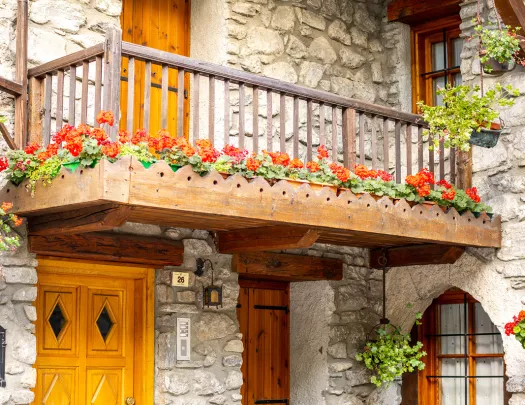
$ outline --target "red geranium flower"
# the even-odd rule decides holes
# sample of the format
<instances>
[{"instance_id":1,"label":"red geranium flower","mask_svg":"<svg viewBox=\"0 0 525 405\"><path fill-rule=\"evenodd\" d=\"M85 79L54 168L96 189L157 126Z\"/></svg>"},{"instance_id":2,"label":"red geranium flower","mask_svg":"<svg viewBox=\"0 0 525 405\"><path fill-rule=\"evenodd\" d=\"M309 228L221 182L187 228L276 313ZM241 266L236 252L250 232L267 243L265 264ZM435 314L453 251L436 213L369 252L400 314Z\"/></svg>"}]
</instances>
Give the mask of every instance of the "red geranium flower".
<instances>
[{"instance_id":1,"label":"red geranium flower","mask_svg":"<svg viewBox=\"0 0 525 405\"><path fill-rule=\"evenodd\" d=\"M473 201L476 203L478 203L480 202L480 198L476 187L473 187L466 190L466 193L471 199Z\"/></svg>"},{"instance_id":2,"label":"red geranium flower","mask_svg":"<svg viewBox=\"0 0 525 405\"><path fill-rule=\"evenodd\" d=\"M130 132L125 130L121 130L120 132L119 130L119 142L122 143L127 143L131 140L131 136Z\"/></svg>"},{"instance_id":3,"label":"red geranium flower","mask_svg":"<svg viewBox=\"0 0 525 405\"><path fill-rule=\"evenodd\" d=\"M135 145L142 142L147 142L149 137L149 136L146 130L144 129L140 129L135 132L135 133L131 138L131 143Z\"/></svg>"},{"instance_id":4,"label":"red geranium flower","mask_svg":"<svg viewBox=\"0 0 525 405\"><path fill-rule=\"evenodd\" d=\"M307 162L306 166L310 171L312 173L318 172L320 170L320 166L317 162L309 161L311 162Z\"/></svg>"},{"instance_id":5,"label":"red geranium flower","mask_svg":"<svg viewBox=\"0 0 525 405\"><path fill-rule=\"evenodd\" d=\"M255 172L257 171L261 164L257 159L251 157L246 160L246 166L248 170Z\"/></svg>"},{"instance_id":6,"label":"red geranium flower","mask_svg":"<svg viewBox=\"0 0 525 405\"><path fill-rule=\"evenodd\" d=\"M114 123L114 116L112 112L108 111L100 111L96 118L97 122L100 124L108 123L107 124L113 127Z\"/></svg>"},{"instance_id":7,"label":"red geranium flower","mask_svg":"<svg viewBox=\"0 0 525 405\"><path fill-rule=\"evenodd\" d=\"M317 150L318 152L318 159L321 160L324 158L328 158L329 157L329 153L328 150L325 145L320 145Z\"/></svg>"},{"instance_id":8,"label":"red geranium flower","mask_svg":"<svg viewBox=\"0 0 525 405\"><path fill-rule=\"evenodd\" d=\"M102 146L102 153L106 156L110 158L115 158L119 155L120 151L120 144L116 142L112 142L106 144Z\"/></svg>"},{"instance_id":9,"label":"red geranium flower","mask_svg":"<svg viewBox=\"0 0 525 405\"><path fill-rule=\"evenodd\" d=\"M9 166L8 159L5 157L1 157L0 160L0 172L2 172L6 170Z\"/></svg>"},{"instance_id":10,"label":"red geranium flower","mask_svg":"<svg viewBox=\"0 0 525 405\"><path fill-rule=\"evenodd\" d=\"M442 199L452 201L454 200L456 193L456 191L452 188L442 191Z\"/></svg>"},{"instance_id":11,"label":"red geranium flower","mask_svg":"<svg viewBox=\"0 0 525 405\"><path fill-rule=\"evenodd\" d=\"M30 143L25 147L24 151L25 153L33 155L37 150L41 148L40 144L33 142L34 143Z\"/></svg>"},{"instance_id":12,"label":"red geranium flower","mask_svg":"<svg viewBox=\"0 0 525 405\"><path fill-rule=\"evenodd\" d=\"M98 145L101 145L108 140L108 137L106 133L103 129L99 128L94 128L91 132L90 136L95 139L97 140Z\"/></svg>"},{"instance_id":13,"label":"red geranium flower","mask_svg":"<svg viewBox=\"0 0 525 405\"><path fill-rule=\"evenodd\" d=\"M299 159L297 158L295 158L291 160L289 166L292 169L301 169L304 167L304 163Z\"/></svg>"}]
</instances>

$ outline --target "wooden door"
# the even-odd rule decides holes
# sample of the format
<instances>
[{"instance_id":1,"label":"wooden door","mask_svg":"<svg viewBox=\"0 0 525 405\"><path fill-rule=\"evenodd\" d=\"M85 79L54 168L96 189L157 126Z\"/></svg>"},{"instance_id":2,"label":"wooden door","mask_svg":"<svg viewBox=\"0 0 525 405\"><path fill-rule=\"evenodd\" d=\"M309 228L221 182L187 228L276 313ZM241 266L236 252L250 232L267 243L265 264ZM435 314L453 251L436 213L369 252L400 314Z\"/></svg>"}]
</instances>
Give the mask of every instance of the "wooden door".
<instances>
[{"instance_id":1,"label":"wooden door","mask_svg":"<svg viewBox=\"0 0 525 405\"><path fill-rule=\"evenodd\" d=\"M241 279L241 287L239 298L238 317L244 345L242 373L244 382L241 390L243 405L253 405L258 403L275 404L289 404L289 284L274 282L255 282Z\"/></svg>"},{"instance_id":2,"label":"wooden door","mask_svg":"<svg viewBox=\"0 0 525 405\"><path fill-rule=\"evenodd\" d=\"M133 398L137 404L144 403L150 395L142 387L146 386L147 374L153 375L153 368L137 370L137 366L145 365L143 355L146 342L144 299L144 288L138 280L129 277L86 275L86 266L62 261L50 261L38 268L39 280L38 287L36 332L37 344L37 360L35 366L37 373L34 404L57 405L123 405L128 398ZM115 266L103 266L110 270Z\"/></svg>"},{"instance_id":3,"label":"wooden door","mask_svg":"<svg viewBox=\"0 0 525 405\"><path fill-rule=\"evenodd\" d=\"M121 21L123 41L145 46L189 57L190 15L190 0L123 0L123 10L121 16ZM177 135L177 105L179 94L185 99L184 108L184 131L186 135L189 122L189 75L185 75L185 90L179 92L177 71L170 68L168 74L167 125L163 126L161 121L162 113L162 93L161 89L163 70L161 66L153 65L151 71L150 116L149 133L155 134L162 129L166 129L173 135ZM145 128L144 113L145 73L145 62L135 61L135 92L133 113L134 117L134 128L126 128L128 88L128 62L125 58L122 63L121 110L121 128L131 131Z\"/></svg>"}]
</instances>

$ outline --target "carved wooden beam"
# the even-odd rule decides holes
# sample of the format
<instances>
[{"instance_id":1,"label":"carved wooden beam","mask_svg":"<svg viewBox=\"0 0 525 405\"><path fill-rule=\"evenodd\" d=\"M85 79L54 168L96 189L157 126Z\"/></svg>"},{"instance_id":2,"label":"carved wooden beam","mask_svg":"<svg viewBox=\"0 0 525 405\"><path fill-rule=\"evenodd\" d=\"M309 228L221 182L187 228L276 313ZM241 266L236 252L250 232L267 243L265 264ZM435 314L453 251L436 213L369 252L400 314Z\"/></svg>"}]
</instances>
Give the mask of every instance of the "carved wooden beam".
<instances>
[{"instance_id":1,"label":"carved wooden beam","mask_svg":"<svg viewBox=\"0 0 525 405\"><path fill-rule=\"evenodd\" d=\"M456 14L459 14L460 8L459 4L460 0L394 0L388 4L387 12L388 16L388 21L397 21L409 24L414 24L436 19Z\"/></svg>"},{"instance_id":2,"label":"carved wooden beam","mask_svg":"<svg viewBox=\"0 0 525 405\"><path fill-rule=\"evenodd\" d=\"M296 282L297 281L336 280L341 280L343 264L341 260L308 256L265 252L260 252L256 253L247 253L237 254L233 256L233 270L246 277L255 277L259 279L265 279Z\"/></svg>"},{"instance_id":3,"label":"carved wooden beam","mask_svg":"<svg viewBox=\"0 0 525 405\"><path fill-rule=\"evenodd\" d=\"M66 212L51 214L33 218L29 222L29 234L34 235L53 235L83 233L110 230L124 224L128 218L131 212L131 207L123 205L107 204L106 205L96 206Z\"/></svg>"},{"instance_id":4,"label":"carved wooden beam","mask_svg":"<svg viewBox=\"0 0 525 405\"><path fill-rule=\"evenodd\" d=\"M522 0L494 0L494 4L496 9L502 20L505 25L509 25L513 27L520 27L523 29L517 33L523 38L525 34L525 5ZM523 54L525 50L525 42L523 39L520 44L522 49L521 53Z\"/></svg>"},{"instance_id":5,"label":"carved wooden beam","mask_svg":"<svg viewBox=\"0 0 525 405\"><path fill-rule=\"evenodd\" d=\"M387 260L386 267L398 267L418 265L445 264L453 264L461 257L465 250L465 247L433 244L424 244L422 245L405 246L386 249L384 250ZM375 249L370 251L370 268L383 268L380 258L383 254L383 249Z\"/></svg>"},{"instance_id":6,"label":"carved wooden beam","mask_svg":"<svg viewBox=\"0 0 525 405\"><path fill-rule=\"evenodd\" d=\"M235 253L274 250L278 250L310 247L319 238L320 232L306 228L300 228L282 225L283 226L274 226L250 228L219 232L217 233L218 243L218 250L222 253Z\"/></svg>"},{"instance_id":7,"label":"carved wooden beam","mask_svg":"<svg viewBox=\"0 0 525 405\"><path fill-rule=\"evenodd\" d=\"M37 235L29 236L29 251L41 255L62 257L79 259L129 263L157 266L177 266L182 264L184 247L181 242L152 237L109 233L95 233L60 235L49 235L45 236Z\"/></svg>"}]
</instances>

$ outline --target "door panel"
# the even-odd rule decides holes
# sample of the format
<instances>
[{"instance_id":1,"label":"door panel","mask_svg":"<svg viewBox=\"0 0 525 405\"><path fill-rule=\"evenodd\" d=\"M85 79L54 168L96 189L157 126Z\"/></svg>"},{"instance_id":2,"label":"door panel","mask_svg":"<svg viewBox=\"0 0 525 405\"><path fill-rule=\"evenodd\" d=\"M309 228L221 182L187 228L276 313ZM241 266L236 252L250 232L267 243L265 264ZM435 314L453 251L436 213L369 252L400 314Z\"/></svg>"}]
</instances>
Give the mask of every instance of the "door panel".
<instances>
[{"instance_id":1,"label":"door panel","mask_svg":"<svg viewBox=\"0 0 525 405\"><path fill-rule=\"evenodd\" d=\"M139 387L145 371L134 374L135 354L142 350L141 339L135 339L144 332L136 332L136 326L142 326L143 311L135 311L135 305L142 295L136 285L137 280L116 277L92 276L85 276L78 274L54 274L46 271L41 273L39 268L38 298L36 303L37 315L36 335L37 339L37 385L35 389L35 404L58 405L71 405L98 404L102 405L123 404L125 397L135 397L135 387Z\"/></svg>"},{"instance_id":2,"label":"door panel","mask_svg":"<svg viewBox=\"0 0 525 405\"><path fill-rule=\"evenodd\" d=\"M282 284L279 289L275 289L277 283L272 283L271 288L265 288L265 284L260 284L260 287L246 287L241 282L238 316L245 346L242 369L244 382L241 392L243 396L243 405L253 405L258 400L289 400L289 293L288 284Z\"/></svg>"},{"instance_id":3,"label":"door panel","mask_svg":"<svg viewBox=\"0 0 525 405\"><path fill-rule=\"evenodd\" d=\"M123 0L123 11L121 15L121 22L124 41L157 49L189 57L190 9L190 0ZM162 129L166 129L173 135L177 135L177 104L179 95L177 70L169 69L168 78L168 113L167 128L162 128L161 119L162 93L161 89L162 79L162 67L153 65L151 73L150 116L150 133L155 134ZM128 86L127 88L128 72L128 60L124 59L122 65L122 75L124 79L121 89L121 109L122 113L121 128L133 131L144 127L144 102L145 62L135 61L134 128L126 128ZM189 122L189 99L181 90L180 95L185 98L184 107L184 131L186 135ZM185 89L189 95L189 75L185 75Z\"/></svg>"}]
</instances>

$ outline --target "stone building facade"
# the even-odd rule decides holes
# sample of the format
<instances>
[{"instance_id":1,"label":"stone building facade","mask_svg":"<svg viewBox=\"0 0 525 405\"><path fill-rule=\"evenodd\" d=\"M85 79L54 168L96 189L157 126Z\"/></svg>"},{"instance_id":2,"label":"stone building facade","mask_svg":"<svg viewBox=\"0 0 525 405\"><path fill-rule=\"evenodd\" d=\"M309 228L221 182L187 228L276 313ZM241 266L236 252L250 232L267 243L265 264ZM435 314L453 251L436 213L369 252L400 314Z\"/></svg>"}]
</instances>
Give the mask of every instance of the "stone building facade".
<instances>
[{"instance_id":1,"label":"stone building facade","mask_svg":"<svg viewBox=\"0 0 525 405\"><path fill-rule=\"evenodd\" d=\"M411 107L410 31L407 25L386 22L386 2L349 0L193 0L192 4L191 31L191 56L291 82L409 111ZM195 271L196 258L209 258L214 264L216 281L224 288L224 307L218 310L203 309L202 286L210 284L210 271L190 281L190 288L180 289L169 286L169 274L174 268L156 270L155 403L161 405L239 404L242 379L240 371L243 348L235 309L239 292L238 275L232 271L231 256L217 253L213 239L205 230L176 229L128 224L117 232L149 234L183 241L185 249L183 271ZM391 320L409 330L416 311L424 311L436 297L451 287L459 287L478 299L500 331L511 316L525 306L525 173L525 73L521 67L499 78L484 78L485 86L497 80L519 87L522 93L515 106L502 114L508 128L495 150L474 150L474 182L481 194L504 219L503 248L497 251L471 249L454 265L402 268L393 269L388 273L387 292ZM368 269L368 251L361 249L314 244L311 248L288 253L338 258L344 261L343 281L291 283L291 403L305 405L395 405L401 402L400 386L396 383L378 391L369 381L369 375L362 365L355 361L355 354L364 344L368 330L378 323L380 315L381 272ZM36 377L34 369L36 346L34 334L37 262L24 245L15 253L3 254L0 258L3 279L0 283L0 323L8 329L7 352L7 389L0 389L0 405L31 404ZM36 0L30 2L29 58L31 64L38 64L103 41L104 31L109 27L118 27L122 4L117 0ZM525 367L522 350L512 337L503 336L508 391L512 393L511 405L525 405ZM0 74L11 78L14 70L14 32L16 0L0 0L0 48L4 57L0 63ZM178 363L174 357L176 344L175 327L177 317L189 317L194 327L191 363ZM461 69L464 81L479 82L480 69L474 42L465 41ZM466 37L472 33L471 19L476 14L476 1L467 0L461 5L462 31ZM492 1L481 5L484 18L493 19ZM12 112L12 101L3 95L0 104L2 111ZM230 136L236 134L234 109ZM276 110L273 119L278 123L280 112ZM292 128L291 117L287 117L287 128ZM405 309L408 302L414 305L412 310Z\"/></svg>"}]
</instances>

